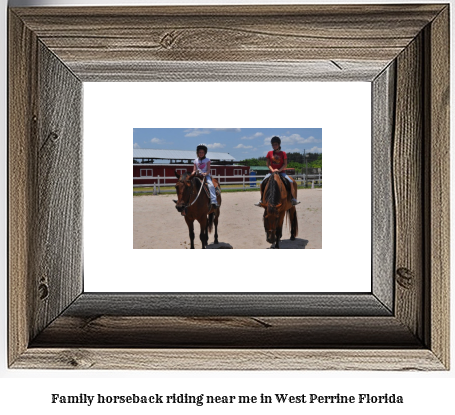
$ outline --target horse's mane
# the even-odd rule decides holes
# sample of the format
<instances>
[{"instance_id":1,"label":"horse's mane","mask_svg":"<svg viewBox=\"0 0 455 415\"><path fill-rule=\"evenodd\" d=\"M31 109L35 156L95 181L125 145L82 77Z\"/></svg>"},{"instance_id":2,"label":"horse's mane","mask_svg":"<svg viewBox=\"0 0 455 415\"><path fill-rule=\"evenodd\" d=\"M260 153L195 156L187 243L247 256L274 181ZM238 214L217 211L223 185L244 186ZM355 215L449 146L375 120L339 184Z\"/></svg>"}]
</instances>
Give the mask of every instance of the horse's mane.
<instances>
[{"instance_id":1,"label":"horse's mane","mask_svg":"<svg viewBox=\"0 0 455 415\"><path fill-rule=\"evenodd\" d=\"M186 181L187 178L189 174L188 172L185 172L181 174L179 178L179 181L183 182Z\"/></svg>"},{"instance_id":2,"label":"horse's mane","mask_svg":"<svg viewBox=\"0 0 455 415\"><path fill-rule=\"evenodd\" d=\"M265 202L267 202L270 209L271 208L272 208L280 203L281 199L280 187L276 179L273 177L274 176L270 177L268 185L264 196Z\"/></svg>"},{"instance_id":3,"label":"horse's mane","mask_svg":"<svg viewBox=\"0 0 455 415\"><path fill-rule=\"evenodd\" d=\"M190 179L195 186L196 187L196 191L200 191L199 190L201 186L201 181L200 179L196 177L193 177ZM191 173L187 172L184 172L180 177L180 179L179 180L183 182L187 181L190 177Z\"/></svg>"}]
</instances>

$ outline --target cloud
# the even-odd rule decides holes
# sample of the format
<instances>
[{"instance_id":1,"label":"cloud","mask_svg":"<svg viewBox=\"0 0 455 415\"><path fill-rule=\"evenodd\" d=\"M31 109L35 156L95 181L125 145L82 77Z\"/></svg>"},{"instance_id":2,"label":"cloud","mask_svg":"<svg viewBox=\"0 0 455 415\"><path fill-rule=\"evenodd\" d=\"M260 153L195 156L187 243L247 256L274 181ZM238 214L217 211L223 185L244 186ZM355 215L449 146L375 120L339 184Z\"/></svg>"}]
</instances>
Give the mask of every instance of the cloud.
<instances>
[{"instance_id":1,"label":"cloud","mask_svg":"<svg viewBox=\"0 0 455 415\"><path fill-rule=\"evenodd\" d=\"M230 131L239 132L242 130L239 128L216 128L213 130L220 131Z\"/></svg>"},{"instance_id":2,"label":"cloud","mask_svg":"<svg viewBox=\"0 0 455 415\"><path fill-rule=\"evenodd\" d=\"M322 148L319 148L315 146L316 147L314 147L309 150L308 151L308 152L317 153L322 153Z\"/></svg>"},{"instance_id":3,"label":"cloud","mask_svg":"<svg viewBox=\"0 0 455 415\"><path fill-rule=\"evenodd\" d=\"M199 129L195 128L197 129L189 129L184 131L188 133L184 135L186 136L184 137L195 137L206 134L210 134L210 130L206 129Z\"/></svg>"},{"instance_id":4,"label":"cloud","mask_svg":"<svg viewBox=\"0 0 455 415\"><path fill-rule=\"evenodd\" d=\"M209 149L224 148L225 146L225 144L218 143L215 143L211 144L207 144L207 146Z\"/></svg>"},{"instance_id":5,"label":"cloud","mask_svg":"<svg viewBox=\"0 0 455 415\"><path fill-rule=\"evenodd\" d=\"M151 143L156 144L161 144L165 142L166 141L158 138L152 138L151 141Z\"/></svg>"},{"instance_id":6,"label":"cloud","mask_svg":"<svg viewBox=\"0 0 455 415\"><path fill-rule=\"evenodd\" d=\"M255 133L254 135L250 136L245 136L240 139L242 140L250 140L263 136L263 133L259 132Z\"/></svg>"},{"instance_id":7,"label":"cloud","mask_svg":"<svg viewBox=\"0 0 455 415\"><path fill-rule=\"evenodd\" d=\"M134 143L133 146L133 148L140 148L140 145L138 143Z\"/></svg>"},{"instance_id":8,"label":"cloud","mask_svg":"<svg viewBox=\"0 0 455 415\"><path fill-rule=\"evenodd\" d=\"M212 130L213 131L226 131L239 132L242 130L239 128L223 128L203 129L195 128L193 129L188 129L184 131L188 134L186 134L185 137L195 137L206 134L210 134Z\"/></svg>"},{"instance_id":9,"label":"cloud","mask_svg":"<svg viewBox=\"0 0 455 415\"><path fill-rule=\"evenodd\" d=\"M303 144L316 143L321 141L316 139L312 136L311 136L307 138L302 137L298 134L292 134L288 136L284 136L280 137L281 139L282 144L287 145ZM271 137L269 137L264 139L264 145L266 145L270 146L270 143Z\"/></svg>"},{"instance_id":10,"label":"cloud","mask_svg":"<svg viewBox=\"0 0 455 415\"><path fill-rule=\"evenodd\" d=\"M252 146L246 146L242 144L238 144L235 148L234 146L235 149L241 149L239 148L245 149L249 149L254 147Z\"/></svg>"}]
</instances>

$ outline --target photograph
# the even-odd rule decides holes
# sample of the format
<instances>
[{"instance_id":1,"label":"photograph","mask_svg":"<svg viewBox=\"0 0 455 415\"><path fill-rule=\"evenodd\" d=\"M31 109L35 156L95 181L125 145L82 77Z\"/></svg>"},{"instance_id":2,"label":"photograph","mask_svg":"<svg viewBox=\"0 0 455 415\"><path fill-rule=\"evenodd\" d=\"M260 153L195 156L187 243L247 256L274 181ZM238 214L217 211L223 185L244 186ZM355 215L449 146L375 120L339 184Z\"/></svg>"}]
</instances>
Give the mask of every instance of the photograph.
<instances>
[{"instance_id":1,"label":"photograph","mask_svg":"<svg viewBox=\"0 0 455 415\"><path fill-rule=\"evenodd\" d=\"M119 382L108 391L98 382L86 390L63 383L48 386L38 405L60 409L52 399L80 394L82 400L97 395L99 401L149 390L149 396L214 396L225 392L215 381L202 388L187 372L183 391L176 383L166 388L162 373L170 379L178 371L212 371L201 376L231 377L231 387L237 387L235 377L242 373L245 388L231 393L247 400L276 398L269 408L276 412L285 394L303 405L306 396L355 396L357 406L342 408L364 412L363 401L418 405L421 387L411 390L411 380L451 377L450 260L450 32L449 5L435 4L333 4L106 7L13 7L8 10L7 212L8 276L5 293L7 353L3 353L9 378L50 371L47 376L74 376L116 374L156 378L154 384ZM322 221L322 131L326 156L324 210ZM249 377L276 376L264 389ZM133 196L131 200L131 138L133 142ZM423 399L440 399L440 388ZM347 385L343 378L357 376L355 385ZM377 378L368 385L362 377ZM285 384L278 378L295 377ZM203 251L208 248L234 251Z\"/></svg>"},{"instance_id":2,"label":"photograph","mask_svg":"<svg viewBox=\"0 0 455 415\"><path fill-rule=\"evenodd\" d=\"M268 249L322 249L322 128L134 128L133 133L133 161L134 249ZM175 209L170 208L175 202Z\"/></svg>"}]
</instances>

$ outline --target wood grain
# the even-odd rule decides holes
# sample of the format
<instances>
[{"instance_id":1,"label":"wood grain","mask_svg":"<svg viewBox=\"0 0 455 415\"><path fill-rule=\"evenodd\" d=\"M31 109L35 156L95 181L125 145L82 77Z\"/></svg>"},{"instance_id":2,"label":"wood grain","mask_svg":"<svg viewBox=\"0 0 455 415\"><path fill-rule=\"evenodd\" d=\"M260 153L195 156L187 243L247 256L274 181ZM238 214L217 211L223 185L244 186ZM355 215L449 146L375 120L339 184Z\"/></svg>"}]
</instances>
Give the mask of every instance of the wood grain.
<instances>
[{"instance_id":1,"label":"wood grain","mask_svg":"<svg viewBox=\"0 0 455 415\"><path fill-rule=\"evenodd\" d=\"M395 349L375 350L314 349L306 350L288 350L272 349L252 350L230 349L223 350L211 349L138 349L69 348L29 348L12 367L20 369L40 368L59 369L99 370L103 369L118 370L136 369L141 370L367 370L382 371L386 370L403 371L427 371L444 370L444 366L429 350L399 350Z\"/></svg>"},{"instance_id":2,"label":"wood grain","mask_svg":"<svg viewBox=\"0 0 455 415\"><path fill-rule=\"evenodd\" d=\"M393 317L276 317L260 316L238 317L227 316L215 317L192 317L109 316L104 313L91 316L83 317L61 316L38 335L29 347L88 347L141 348L149 349L158 348L253 348L257 349L270 348L288 348L292 349L319 348L349 348L353 349L372 348L422 348L421 344L415 336Z\"/></svg>"},{"instance_id":3,"label":"wood grain","mask_svg":"<svg viewBox=\"0 0 455 415\"><path fill-rule=\"evenodd\" d=\"M9 238L9 278L8 282L9 330L8 359L10 363L26 350L30 337L30 327L34 318L34 306L33 302L36 297L36 288L29 277L33 270L33 253L34 241L32 235L32 228L34 221L32 200L34 199L36 171L36 159L34 141L36 137L37 105L37 89L36 35L24 26L23 22L10 12L9 19L9 37L15 39L15 44L9 43L9 72L14 75L9 78L8 98L10 103L9 112L8 139L8 158L9 218L8 222Z\"/></svg>"},{"instance_id":4,"label":"wood grain","mask_svg":"<svg viewBox=\"0 0 455 415\"><path fill-rule=\"evenodd\" d=\"M338 5L336 9L329 6L295 5L297 6L193 7L170 8L166 7L100 8L90 8L90 17L76 8L67 8L13 9L37 35L43 43L64 61L79 76L78 68L82 63L99 62L167 62L172 61L199 62L297 62L305 60L350 60L354 61L375 60L386 62L392 61L442 8L438 5L366 6Z\"/></svg>"},{"instance_id":5,"label":"wood grain","mask_svg":"<svg viewBox=\"0 0 455 415\"><path fill-rule=\"evenodd\" d=\"M428 129L424 147L425 153L431 156L426 158L427 164L427 176L430 180L427 197L426 219L430 226L428 245L429 250L426 255L430 278L427 284L429 288L429 296L426 309L430 311L429 316L430 322L430 345L435 354L448 368L450 364L450 322L449 318L450 312L450 150L450 91L449 86L450 82L449 25L449 10L447 6L431 24L431 29L428 50L430 54L429 73L432 77L428 80L429 94L429 100L426 115Z\"/></svg>"},{"instance_id":6,"label":"wood grain","mask_svg":"<svg viewBox=\"0 0 455 415\"><path fill-rule=\"evenodd\" d=\"M38 43L39 79L39 108L36 163L38 167L36 181L36 197L33 201L35 216L34 271L31 277L37 287L38 299L35 304L32 338L41 331L67 307L82 291L82 139L82 84L61 62L58 58L43 45Z\"/></svg>"},{"instance_id":7,"label":"wood grain","mask_svg":"<svg viewBox=\"0 0 455 415\"><path fill-rule=\"evenodd\" d=\"M423 283L424 279L423 270L423 218L422 214L423 198L422 171L423 111L423 84L422 63L423 37L421 33L397 58L397 76L395 130L393 149L393 166L396 231L395 236L396 241L395 274L395 315L419 338L423 339Z\"/></svg>"},{"instance_id":8,"label":"wood grain","mask_svg":"<svg viewBox=\"0 0 455 415\"><path fill-rule=\"evenodd\" d=\"M394 291L393 287L395 259L395 218L393 192L392 159L392 146L394 134L395 96L395 79L396 73L395 64L393 61L383 72L378 75L372 84L372 293L392 312L394 305Z\"/></svg>"},{"instance_id":9,"label":"wood grain","mask_svg":"<svg viewBox=\"0 0 455 415\"><path fill-rule=\"evenodd\" d=\"M371 82L388 65L389 61L377 60L367 61L333 60L306 60L295 62L175 62L112 61L92 62L78 61L71 64L71 68L83 82L114 82L127 80L137 82L302 82L340 81Z\"/></svg>"},{"instance_id":10,"label":"wood grain","mask_svg":"<svg viewBox=\"0 0 455 415\"><path fill-rule=\"evenodd\" d=\"M190 316L199 317L238 316L246 317L251 315L274 316L391 316L392 312L379 301L374 294L341 294L270 294L252 293L244 294L226 293L222 294L200 293L174 293L170 294L162 293L139 293L135 294L119 293L84 293L78 297L62 315L68 316L89 318L100 315L119 316Z\"/></svg>"}]
</instances>

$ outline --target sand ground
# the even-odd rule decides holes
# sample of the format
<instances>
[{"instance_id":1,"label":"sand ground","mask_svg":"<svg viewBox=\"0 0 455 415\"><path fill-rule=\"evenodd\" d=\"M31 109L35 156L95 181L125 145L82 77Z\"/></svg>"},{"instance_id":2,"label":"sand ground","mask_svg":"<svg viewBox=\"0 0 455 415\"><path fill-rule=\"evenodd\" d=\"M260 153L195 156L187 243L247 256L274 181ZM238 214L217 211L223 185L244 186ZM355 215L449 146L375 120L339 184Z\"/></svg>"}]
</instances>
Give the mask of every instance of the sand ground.
<instances>
[{"instance_id":1,"label":"sand ground","mask_svg":"<svg viewBox=\"0 0 455 415\"><path fill-rule=\"evenodd\" d=\"M134 237L133 248L138 249L189 249L190 243L187 226L182 216L177 211L174 204L175 194L133 196L134 216ZM259 198L259 192L234 192L232 193L222 193L222 201L218 229L219 244L213 244L213 231L209 236L209 248L214 249L263 249L270 248L270 244L266 240L262 218L264 209L253 205ZM284 249L322 249L322 189L298 189L298 199L302 202L297 207L299 233L295 241L290 240L290 232L285 220L280 247ZM201 248L201 243L199 237L199 223L195 222L195 249Z\"/></svg>"}]
</instances>

